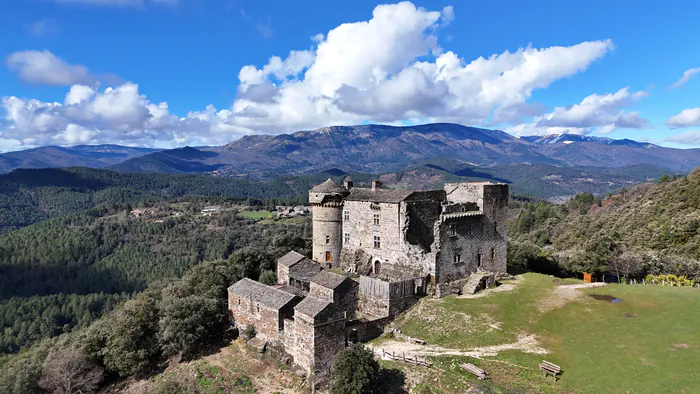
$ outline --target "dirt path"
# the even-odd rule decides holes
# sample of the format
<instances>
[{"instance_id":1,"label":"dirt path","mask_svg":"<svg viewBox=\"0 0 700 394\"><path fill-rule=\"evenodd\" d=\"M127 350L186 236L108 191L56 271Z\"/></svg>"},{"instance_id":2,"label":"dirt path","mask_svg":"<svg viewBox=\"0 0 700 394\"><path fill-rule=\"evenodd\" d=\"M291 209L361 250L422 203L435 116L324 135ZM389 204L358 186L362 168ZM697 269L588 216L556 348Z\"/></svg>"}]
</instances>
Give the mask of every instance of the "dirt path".
<instances>
[{"instance_id":1,"label":"dirt path","mask_svg":"<svg viewBox=\"0 0 700 394\"><path fill-rule=\"evenodd\" d=\"M542 314L562 307L566 304L576 299L583 294L576 289L594 288L606 285L606 283L602 283L588 283L568 285L561 285L555 288L555 290L546 298L539 302L538 309Z\"/></svg>"},{"instance_id":2,"label":"dirt path","mask_svg":"<svg viewBox=\"0 0 700 394\"><path fill-rule=\"evenodd\" d=\"M382 349L387 352L402 354L402 353L421 356L439 356L444 355L467 356L476 358L491 357L498 355L499 352L510 350L518 350L526 353L541 354L548 354L547 350L539 346L535 336L531 334L521 334L514 343L472 348L465 351L432 345L421 345L398 340L383 341L378 344L371 344L367 346L372 349Z\"/></svg>"}]
</instances>

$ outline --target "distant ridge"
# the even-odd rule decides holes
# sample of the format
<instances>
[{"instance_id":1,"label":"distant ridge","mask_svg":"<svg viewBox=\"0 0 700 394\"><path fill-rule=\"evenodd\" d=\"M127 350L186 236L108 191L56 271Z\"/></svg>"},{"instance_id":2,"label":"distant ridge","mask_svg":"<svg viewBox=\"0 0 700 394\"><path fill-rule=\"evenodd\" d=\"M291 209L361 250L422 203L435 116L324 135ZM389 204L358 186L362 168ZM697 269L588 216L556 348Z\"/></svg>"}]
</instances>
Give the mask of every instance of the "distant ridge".
<instances>
[{"instance_id":1,"label":"distant ridge","mask_svg":"<svg viewBox=\"0 0 700 394\"><path fill-rule=\"evenodd\" d=\"M309 174L334 168L349 172L382 173L397 171L429 161L443 160L482 167L516 164L544 164L556 166L580 166L614 168L638 165L651 165L677 172L688 172L700 164L700 149L673 149L627 139L619 140L603 137L582 136L569 134L518 138L499 130L492 130L446 123L437 123L413 126L390 126L378 125L334 126L288 134L247 136L219 147L203 148L198 151L214 154L201 158L200 153L190 152L185 158L178 153L151 154L131 159L110 168L121 171L199 172L200 168L215 175L251 178L267 178L280 176ZM185 163L177 164L172 161L181 160Z\"/></svg>"},{"instance_id":2,"label":"distant ridge","mask_svg":"<svg viewBox=\"0 0 700 394\"><path fill-rule=\"evenodd\" d=\"M675 172L688 172L700 164L700 149L676 149L625 139L564 134L544 136L515 137L502 131L444 123L410 126L361 125L353 126L333 126L281 135L250 135L220 146L210 147L187 147L165 150L110 145L63 147L44 147L0 155L0 172L6 172L16 168L37 168L79 166L110 169L126 172L198 173L247 178L273 178L281 176L311 174L333 168L348 172L384 173L402 170L422 163L443 161L481 167L517 164L542 164L567 167L576 166L615 168L639 165L649 165Z\"/></svg>"},{"instance_id":3,"label":"distant ridge","mask_svg":"<svg viewBox=\"0 0 700 394\"><path fill-rule=\"evenodd\" d=\"M45 168L79 166L93 168L102 168L122 162L128 159L158 151L157 149L137 147L130 147L108 144L100 145L79 145L70 147L48 146L0 154L0 172L8 172L18 168Z\"/></svg>"}]
</instances>

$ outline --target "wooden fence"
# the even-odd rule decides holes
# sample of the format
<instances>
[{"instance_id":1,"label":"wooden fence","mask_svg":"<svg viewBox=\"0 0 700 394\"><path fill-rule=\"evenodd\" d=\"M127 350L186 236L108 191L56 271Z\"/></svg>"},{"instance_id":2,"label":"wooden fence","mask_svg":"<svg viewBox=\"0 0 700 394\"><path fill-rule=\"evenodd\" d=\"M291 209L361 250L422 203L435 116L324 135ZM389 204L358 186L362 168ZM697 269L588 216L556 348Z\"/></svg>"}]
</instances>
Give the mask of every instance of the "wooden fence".
<instances>
[{"instance_id":1,"label":"wooden fence","mask_svg":"<svg viewBox=\"0 0 700 394\"><path fill-rule=\"evenodd\" d=\"M432 364L425 358L421 358L416 355L407 355L404 353L398 354L394 352L388 352L382 349L372 349L374 356L385 359L402 362L415 365L427 367L431 367Z\"/></svg>"}]
</instances>

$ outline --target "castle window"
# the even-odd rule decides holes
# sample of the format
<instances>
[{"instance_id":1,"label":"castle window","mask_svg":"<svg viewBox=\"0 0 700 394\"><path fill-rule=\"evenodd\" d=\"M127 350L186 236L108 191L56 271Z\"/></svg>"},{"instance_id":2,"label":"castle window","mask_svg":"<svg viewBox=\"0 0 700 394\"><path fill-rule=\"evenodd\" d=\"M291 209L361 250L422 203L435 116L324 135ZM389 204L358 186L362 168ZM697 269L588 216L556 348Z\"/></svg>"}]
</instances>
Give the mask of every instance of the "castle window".
<instances>
[{"instance_id":1,"label":"castle window","mask_svg":"<svg viewBox=\"0 0 700 394\"><path fill-rule=\"evenodd\" d=\"M241 305L241 299L239 296L238 301L238 305Z\"/></svg>"},{"instance_id":2,"label":"castle window","mask_svg":"<svg viewBox=\"0 0 700 394\"><path fill-rule=\"evenodd\" d=\"M497 222L494 222L494 233L498 233L497 226Z\"/></svg>"},{"instance_id":3,"label":"castle window","mask_svg":"<svg viewBox=\"0 0 700 394\"><path fill-rule=\"evenodd\" d=\"M344 211L344 221L349 221L349 211Z\"/></svg>"},{"instance_id":4,"label":"castle window","mask_svg":"<svg viewBox=\"0 0 700 394\"><path fill-rule=\"evenodd\" d=\"M344 244L348 244L350 240L350 235L349 233L345 233L344 236Z\"/></svg>"},{"instance_id":5,"label":"castle window","mask_svg":"<svg viewBox=\"0 0 700 394\"><path fill-rule=\"evenodd\" d=\"M332 255L330 251L326 251L325 254L325 261L327 262L331 262L332 258Z\"/></svg>"},{"instance_id":6,"label":"castle window","mask_svg":"<svg viewBox=\"0 0 700 394\"><path fill-rule=\"evenodd\" d=\"M328 244L330 243L330 236L328 235L326 235L325 239L325 243Z\"/></svg>"},{"instance_id":7,"label":"castle window","mask_svg":"<svg viewBox=\"0 0 700 394\"><path fill-rule=\"evenodd\" d=\"M455 253L453 256L453 261L454 263L458 263L461 262L461 254L459 253Z\"/></svg>"},{"instance_id":8,"label":"castle window","mask_svg":"<svg viewBox=\"0 0 700 394\"><path fill-rule=\"evenodd\" d=\"M481 267L482 263L482 257L481 253L478 253L477 256L477 267Z\"/></svg>"},{"instance_id":9,"label":"castle window","mask_svg":"<svg viewBox=\"0 0 700 394\"><path fill-rule=\"evenodd\" d=\"M374 248L375 248L379 249L381 246L380 240L380 236L378 235L374 235L373 240L374 244Z\"/></svg>"},{"instance_id":10,"label":"castle window","mask_svg":"<svg viewBox=\"0 0 700 394\"><path fill-rule=\"evenodd\" d=\"M450 234L451 236L455 236L457 231L456 230L456 225L455 223L451 223L449 226L450 230Z\"/></svg>"},{"instance_id":11,"label":"castle window","mask_svg":"<svg viewBox=\"0 0 700 394\"><path fill-rule=\"evenodd\" d=\"M257 313L259 314L260 313L260 309L259 304L255 307L257 307Z\"/></svg>"},{"instance_id":12,"label":"castle window","mask_svg":"<svg viewBox=\"0 0 700 394\"><path fill-rule=\"evenodd\" d=\"M492 248L491 251L491 258L494 259L495 259L496 254L495 252L495 248Z\"/></svg>"},{"instance_id":13,"label":"castle window","mask_svg":"<svg viewBox=\"0 0 700 394\"><path fill-rule=\"evenodd\" d=\"M378 214L374 214L373 217L374 224L375 226L379 226L380 224L380 215Z\"/></svg>"}]
</instances>

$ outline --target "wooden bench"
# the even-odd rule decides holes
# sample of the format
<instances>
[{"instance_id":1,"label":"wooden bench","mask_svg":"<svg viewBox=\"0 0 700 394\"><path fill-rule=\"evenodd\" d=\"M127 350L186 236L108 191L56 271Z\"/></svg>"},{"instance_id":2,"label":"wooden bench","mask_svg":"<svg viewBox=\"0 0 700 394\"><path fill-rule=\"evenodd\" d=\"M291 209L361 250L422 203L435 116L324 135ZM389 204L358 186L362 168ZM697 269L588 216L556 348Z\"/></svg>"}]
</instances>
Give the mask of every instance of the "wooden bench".
<instances>
[{"instance_id":1,"label":"wooden bench","mask_svg":"<svg viewBox=\"0 0 700 394\"><path fill-rule=\"evenodd\" d=\"M464 364L459 365L461 369L476 375L479 380L483 380L488 379L488 375L487 372L479 368L472 364L468 363Z\"/></svg>"},{"instance_id":2,"label":"wooden bench","mask_svg":"<svg viewBox=\"0 0 700 394\"><path fill-rule=\"evenodd\" d=\"M557 365L550 362L546 361L543 360L539 365L540 369L545 377L549 374L551 374L554 378L555 383L557 380L557 374L561 374L561 370L560 366Z\"/></svg>"}]
</instances>

